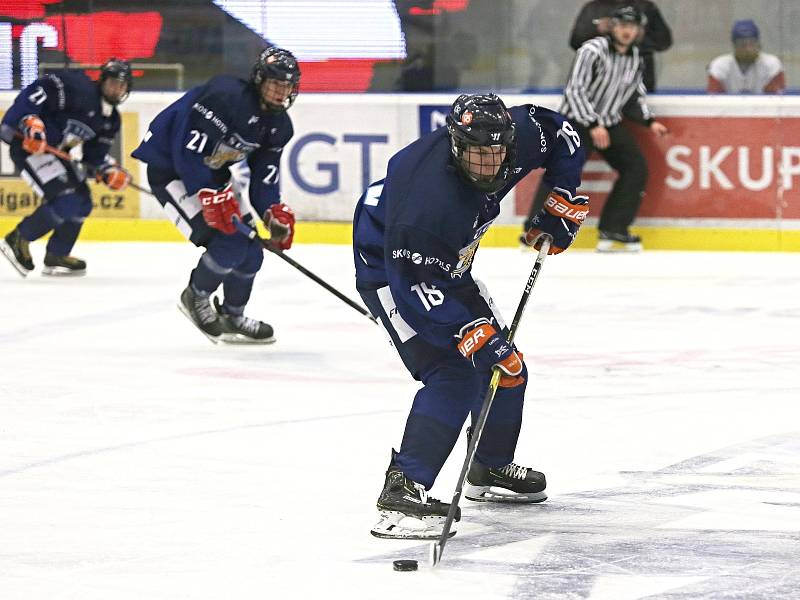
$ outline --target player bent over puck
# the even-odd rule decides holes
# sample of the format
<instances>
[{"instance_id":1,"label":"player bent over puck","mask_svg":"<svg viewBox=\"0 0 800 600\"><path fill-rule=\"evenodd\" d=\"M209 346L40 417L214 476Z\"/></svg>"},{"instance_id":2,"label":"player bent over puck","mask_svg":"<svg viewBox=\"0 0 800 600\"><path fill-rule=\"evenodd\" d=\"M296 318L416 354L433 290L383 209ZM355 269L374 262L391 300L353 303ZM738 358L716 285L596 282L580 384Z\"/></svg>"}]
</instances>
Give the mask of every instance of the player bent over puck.
<instances>
[{"instance_id":1,"label":"player bent over puck","mask_svg":"<svg viewBox=\"0 0 800 600\"><path fill-rule=\"evenodd\" d=\"M552 236L551 255L569 248L588 211L588 198L576 195L584 158L579 136L560 114L531 104L507 108L496 94L458 96L447 118L447 127L425 135L390 158L385 178L370 185L357 204L354 220L354 256L358 290L371 313L381 321L411 376L424 384L413 400L399 451L393 451L377 503L379 518L371 533L382 538L433 539L441 536L449 505L427 495L455 444L468 414L476 420L494 365L504 373L467 478L465 494L469 500L488 502L540 502L546 499L545 474L513 463L528 376L522 353L506 340L507 328L486 287L471 275L472 262L481 240L500 212L500 200L533 169L545 168L544 178L554 191L528 231L526 240L536 248L543 233Z\"/></svg>"}]
</instances>

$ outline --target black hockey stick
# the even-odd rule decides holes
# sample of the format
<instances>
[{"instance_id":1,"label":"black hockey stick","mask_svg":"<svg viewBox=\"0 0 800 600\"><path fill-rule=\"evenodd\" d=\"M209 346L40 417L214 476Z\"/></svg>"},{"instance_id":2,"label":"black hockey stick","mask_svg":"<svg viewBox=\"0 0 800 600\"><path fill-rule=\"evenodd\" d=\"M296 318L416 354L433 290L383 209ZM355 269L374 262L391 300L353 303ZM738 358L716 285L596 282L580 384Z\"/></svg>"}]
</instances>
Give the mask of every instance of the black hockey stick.
<instances>
[{"instance_id":1,"label":"black hockey stick","mask_svg":"<svg viewBox=\"0 0 800 600\"><path fill-rule=\"evenodd\" d=\"M370 319L372 322L377 323L376 319L362 306L349 298L280 250L273 247L268 240L260 237L255 229L249 226L236 217L233 217L233 223L237 230L251 239L256 239L261 243L262 247L283 260L318 284L364 316Z\"/></svg>"},{"instance_id":2,"label":"black hockey stick","mask_svg":"<svg viewBox=\"0 0 800 600\"><path fill-rule=\"evenodd\" d=\"M456 514L467 475L471 466L492 404L496 393L501 375L501 370L495 366L492 371L492 376L478 417L472 430L472 435L468 444L467 453L443 528L442 533L439 540L431 543L429 553L430 566L436 566L441 560L445 545ZM509 330L507 341L512 344L522 316L545 259L549 251L552 239L549 235L545 235L534 265L528 279Z\"/></svg>"},{"instance_id":3,"label":"black hockey stick","mask_svg":"<svg viewBox=\"0 0 800 600\"><path fill-rule=\"evenodd\" d=\"M45 145L45 152L53 155L61 159L79 166L90 171L95 171L92 167L84 162L75 160L69 153L49 145ZM152 191L137 184L131 180L128 182L128 186L138 191L143 192L155 197ZM24 136L20 132L16 132L14 136L21 140Z\"/></svg>"}]
</instances>

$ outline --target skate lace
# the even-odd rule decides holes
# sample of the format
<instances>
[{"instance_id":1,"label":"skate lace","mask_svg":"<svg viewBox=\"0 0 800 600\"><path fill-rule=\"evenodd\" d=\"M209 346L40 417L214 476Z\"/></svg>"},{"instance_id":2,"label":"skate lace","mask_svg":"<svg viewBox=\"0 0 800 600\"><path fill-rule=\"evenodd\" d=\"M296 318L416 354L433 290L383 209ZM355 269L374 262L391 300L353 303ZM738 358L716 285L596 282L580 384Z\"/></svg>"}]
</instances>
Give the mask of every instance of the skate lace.
<instances>
[{"instance_id":1,"label":"skate lace","mask_svg":"<svg viewBox=\"0 0 800 600\"><path fill-rule=\"evenodd\" d=\"M32 257L29 248L29 242L21 238L18 247L20 252L24 259L29 261Z\"/></svg>"},{"instance_id":2,"label":"skate lace","mask_svg":"<svg viewBox=\"0 0 800 600\"><path fill-rule=\"evenodd\" d=\"M217 317L215 310L212 307L207 297L199 296L200 295L194 297L194 304L195 310L202 323L209 323L215 321Z\"/></svg>"},{"instance_id":3,"label":"skate lace","mask_svg":"<svg viewBox=\"0 0 800 600\"><path fill-rule=\"evenodd\" d=\"M261 323L254 319L243 316L239 316L232 319L237 328L241 330L250 335L254 335L258 333L259 329Z\"/></svg>"},{"instance_id":4,"label":"skate lace","mask_svg":"<svg viewBox=\"0 0 800 600\"><path fill-rule=\"evenodd\" d=\"M411 482L419 494L419 496L423 504L426 504L428 501L428 497L427 492L424 486L420 484L415 482ZM435 499L430 499L433 500Z\"/></svg>"},{"instance_id":5,"label":"skate lace","mask_svg":"<svg viewBox=\"0 0 800 600\"><path fill-rule=\"evenodd\" d=\"M510 463L499 470L510 477L522 480L526 478L528 469L525 467L517 465L514 463Z\"/></svg>"}]
</instances>

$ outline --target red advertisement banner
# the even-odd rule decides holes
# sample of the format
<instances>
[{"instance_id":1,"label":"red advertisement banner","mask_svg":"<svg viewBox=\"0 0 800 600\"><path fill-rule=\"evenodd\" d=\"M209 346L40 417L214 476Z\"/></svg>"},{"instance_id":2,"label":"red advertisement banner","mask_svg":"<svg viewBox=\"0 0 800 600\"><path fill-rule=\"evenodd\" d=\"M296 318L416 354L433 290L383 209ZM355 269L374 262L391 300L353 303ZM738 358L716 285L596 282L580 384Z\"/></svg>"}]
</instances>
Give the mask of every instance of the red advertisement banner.
<instances>
[{"instance_id":1,"label":"red advertisement banner","mask_svg":"<svg viewBox=\"0 0 800 600\"><path fill-rule=\"evenodd\" d=\"M646 192L639 214L640 218L777 219L800 219L800 117L695 117L681 116L658 119L670 128L670 134L659 140L646 128L630 123L626 124L637 138L648 162L649 176ZM590 196L594 217L602 209L616 176L597 153L592 153L584 169L582 191ZM517 187L517 214L525 215L542 173L534 173Z\"/></svg>"}]
</instances>

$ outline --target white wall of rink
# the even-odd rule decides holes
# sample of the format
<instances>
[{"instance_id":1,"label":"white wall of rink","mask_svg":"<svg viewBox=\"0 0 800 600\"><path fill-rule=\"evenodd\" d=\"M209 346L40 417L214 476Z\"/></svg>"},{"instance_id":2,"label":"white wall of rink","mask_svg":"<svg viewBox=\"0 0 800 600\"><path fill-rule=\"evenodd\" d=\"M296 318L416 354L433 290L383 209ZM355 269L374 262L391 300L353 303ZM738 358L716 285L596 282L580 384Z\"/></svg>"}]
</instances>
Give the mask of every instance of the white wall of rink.
<instances>
[{"instance_id":1,"label":"white wall of rink","mask_svg":"<svg viewBox=\"0 0 800 600\"><path fill-rule=\"evenodd\" d=\"M384 94L300 94L291 112L296 134L286 148L282 169L282 189L284 197L295 209L302 220L349 221L356 200L367 183L383 176L386 163L393 153L422 134L443 124L446 111L456 94L406 95ZM800 145L800 138L788 134L795 127L800 127L800 97L738 96L653 96L649 102L659 117L684 119L691 124L694 118L703 119L703 131L708 131L708 146L683 147L680 135L674 135L668 147L656 149L665 156L667 170L661 183L673 192L713 191L717 185L721 192L733 190L771 193L773 185L784 202L798 204L792 197L800 188ZM145 134L148 124L160 110L180 96L176 93L135 92L123 106L123 113L135 115L139 137ZM776 119L786 119L786 139L751 142L753 132L748 127L760 128L759 121L743 125L741 132L724 126L715 131L711 119L748 117L774 123ZM557 109L560 95L514 95L503 95L508 106L529 102ZM142 193L139 206L140 218L163 219L162 210L152 198ZM513 201L503 203L504 210L498 223L518 223L519 217ZM9 177L8 148L2 144L0 177ZM14 100L16 92L2 92L0 96L0 113ZM653 215L662 222L701 215L673 215L668 212ZM125 140L123 148L132 149L139 140ZM789 210L787 226L793 228L794 215ZM146 181L144 168L137 175L142 182ZM756 215L736 215L756 221ZM611 185L591 181L586 185Z\"/></svg>"}]
</instances>

